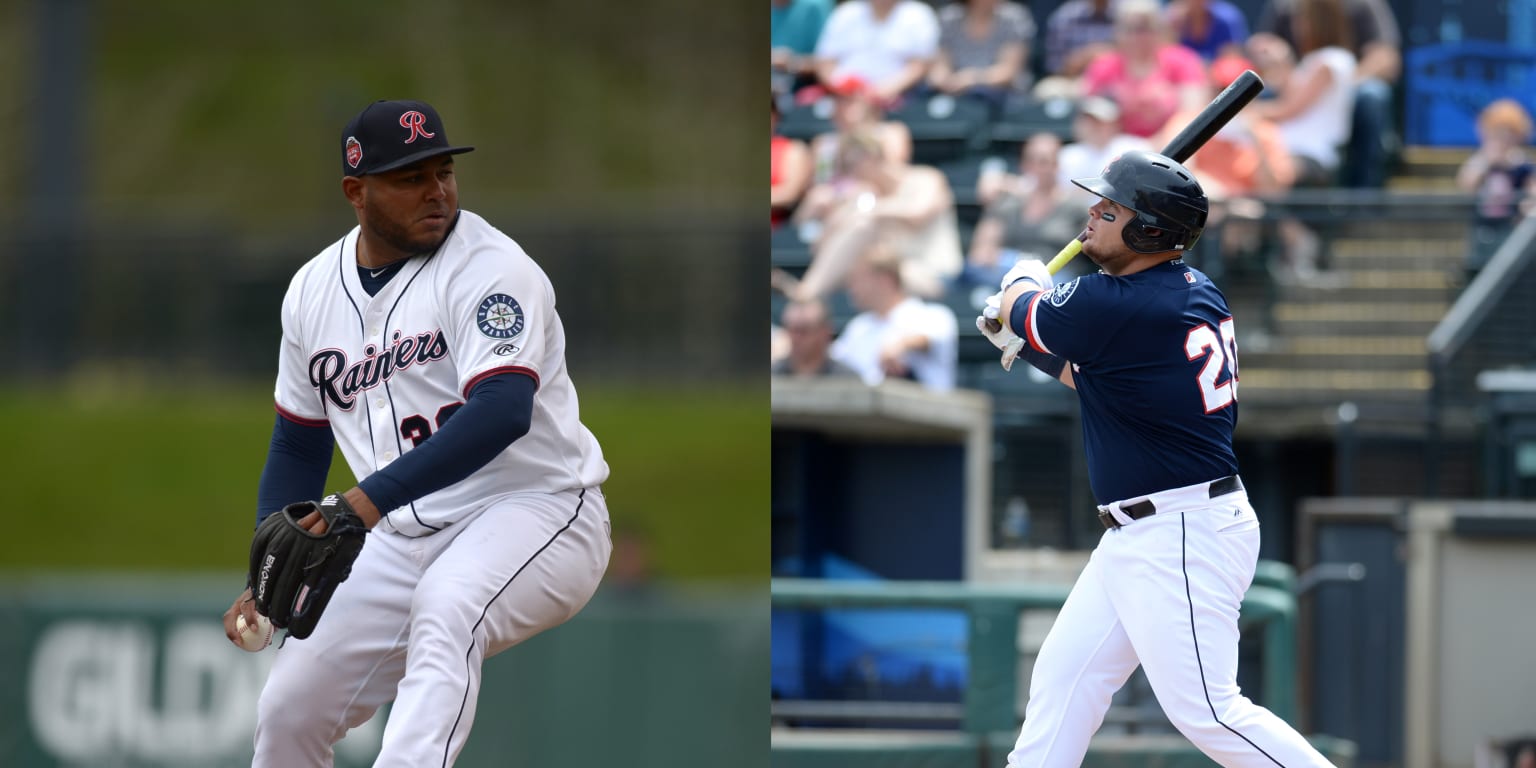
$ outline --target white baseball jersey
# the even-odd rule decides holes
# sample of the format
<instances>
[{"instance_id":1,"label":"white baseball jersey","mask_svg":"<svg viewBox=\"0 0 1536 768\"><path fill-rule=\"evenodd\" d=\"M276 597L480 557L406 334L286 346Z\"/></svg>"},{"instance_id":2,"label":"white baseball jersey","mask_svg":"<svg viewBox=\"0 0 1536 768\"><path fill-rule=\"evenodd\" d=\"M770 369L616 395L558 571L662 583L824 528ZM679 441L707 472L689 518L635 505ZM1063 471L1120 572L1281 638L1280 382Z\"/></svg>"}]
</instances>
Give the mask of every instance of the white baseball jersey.
<instances>
[{"instance_id":1,"label":"white baseball jersey","mask_svg":"<svg viewBox=\"0 0 1536 768\"><path fill-rule=\"evenodd\" d=\"M385 510L379 528L417 537L438 530L509 494L527 491L553 492L598 486L609 473L596 439L579 421L577 397L565 365L565 339L548 277L518 244L474 213L461 210L456 225L436 254L412 259L372 297L363 289L356 268L357 227L304 265L293 278L282 306L283 337L275 397L278 412L300 424L329 424L354 475L360 481L428 438L463 403L474 384L488 377L512 371L530 376L538 383L529 432L469 477L395 510Z\"/></svg>"}]
</instances>

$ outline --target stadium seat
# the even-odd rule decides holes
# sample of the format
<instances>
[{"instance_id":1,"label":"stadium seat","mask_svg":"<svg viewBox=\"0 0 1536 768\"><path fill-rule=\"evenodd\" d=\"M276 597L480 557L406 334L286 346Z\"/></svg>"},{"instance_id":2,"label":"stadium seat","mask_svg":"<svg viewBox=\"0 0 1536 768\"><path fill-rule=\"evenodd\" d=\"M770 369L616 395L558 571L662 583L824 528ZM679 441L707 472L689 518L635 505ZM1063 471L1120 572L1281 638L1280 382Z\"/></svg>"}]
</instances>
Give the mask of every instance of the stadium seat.
<instances>
[{"instance_id":1,"label":"stadium seat","mask_svg":"<svg viewBox=\"0 0 1536 768\"><path fill-rule=\"evenodd\" d=\"M926 96L910 96L890 117L906 124L911 132L913 145L913 163L936 164L961 158L983 138L991 116L988 107L979 100L953 97L945 94Z\"/></svg>"},{"instance_id":2,"label":"stadium seat","mask_svg":"<svg viewBox=\"0 0 1536 768\"><path fill-rule=\"evenodd\" d=\"M809 265L811 258L811 247L802 241L795 226L791 224L785 224L771 229L771 265L795 272L802 271Z\"/></svg>"},{"instance_id":3,"label":"stadium seat","mask_svg":"<svg viewBox=\"0 0 1536 768\"><path fill-rule=\"evenodd\" d=\"M1055 98L1042 101L1020 101L1009 105L991 127L989 148L990 152L1008 157L1017 157L1024 142L1035 133L1048 132L1055 134L1065 142L1072 141L1072 124L1076 114L1076 103L1064 98Z\"/></svg>"},{"instance_id":4,"label":"stadium seat","mask_svg":"<svg viewBox=\"0 0 1536 768\"><path fill-rule=\"evenodd\" d=\"M1000 161L1007 165L1005 160L975 153L969 153L962 157L939 163L935 166L944 174L951 188L954 200L957 219L963 238L967 243L971 231L979 220L983 208L976 197L976 186L985 163Z\"/></svg>"},{"instance_id":5,"label":"stadium seat","mask_svg":"<svg viewBox=\"0 0 1536 768\"><path fill-rule=\"evenodd\" d=\"M833 100L829 95L807 105L797 105L787 110L781 117L778 128L779 135L808 142L817 135L833 130L831 119L833 108Z\"/></svg>"}]
</instances>

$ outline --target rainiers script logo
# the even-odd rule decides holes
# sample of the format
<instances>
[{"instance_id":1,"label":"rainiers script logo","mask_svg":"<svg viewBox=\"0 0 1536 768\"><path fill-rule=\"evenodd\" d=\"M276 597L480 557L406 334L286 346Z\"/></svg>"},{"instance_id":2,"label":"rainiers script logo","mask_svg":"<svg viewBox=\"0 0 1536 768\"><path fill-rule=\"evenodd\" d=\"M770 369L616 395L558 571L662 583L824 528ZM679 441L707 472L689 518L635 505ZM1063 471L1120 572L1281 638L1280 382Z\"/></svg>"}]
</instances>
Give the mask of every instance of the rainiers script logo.
<instances>
[{"instance_id":1,"label":"rainiers script logo","mask_svg":"<svg viewBox=\"0 0 1536 768\"><path fill-rule=\"evenodd\" d=\"M443 359L448 355L448 347L441 329L405 337L398 331L394 332L390 346L382 351L372 344L365 346L363 359L349 365L345 352L337 349L324 349L311 356L309 363L309 381L325 399L343 410L352 410L358 393L371 389L388 380L396 373L412 366Z\"/></svg>"},{"instance_id":2,"label":"rainiers script logo","mask_svg":"<svg viewBox=\"0 0 1536 768\"><path fill-rule=\"evenodd\" d=\"M521 334L525 326L525 318L518 302L507 294L497 293L486 297L479 305L476 315L477 326L485 336L495 339L511 339Z\"/></svg>"},{"instance_id":3,"label":"rainiers script logo","mask_svg":"<svg viewBox=\"0 0 1536 768\"><path fill-rule=\"evenodd\" d=\"M425 127L426 117L422 112L413 110L402 114L399 120L400 126L409 130L409 134L403 143L408 144L413 143L418 137L435 138L435 133L427 131Z\"/></svg>"},{"instance_id":4,"label":"rainiers script logo","mask_svg":"<svg viewBox=\"0 0 1536 768\"><path fill-rule=\"evenodd\" d=\"M1070 282L1057 285L1046 295L1045 300L1053 306L1059 307L1065 304L1073 294L1078 283L1078 279L1075 279Z\"/></svg>"}]
</instances>

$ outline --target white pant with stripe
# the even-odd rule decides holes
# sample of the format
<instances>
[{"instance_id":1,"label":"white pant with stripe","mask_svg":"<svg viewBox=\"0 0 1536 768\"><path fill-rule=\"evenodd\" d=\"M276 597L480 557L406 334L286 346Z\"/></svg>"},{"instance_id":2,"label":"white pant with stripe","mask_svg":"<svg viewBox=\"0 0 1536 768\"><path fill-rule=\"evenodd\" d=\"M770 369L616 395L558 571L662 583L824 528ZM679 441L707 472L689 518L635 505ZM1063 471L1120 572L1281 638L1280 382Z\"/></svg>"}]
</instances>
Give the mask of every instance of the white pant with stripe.
<instances>
[{"instance_id":1,"label":"white pant with stripe","mask_svg":"<svg viewBox=\"0 0 1536 768\"><path fill-rule=\"evenodd\" d=\"M1260 535L1256 516L1243 491L1210 498L1204 483L1152 495L1158 513L1133 521L1120 512L1121 501L1105 507L1124 526L1105 533L1052 626L1035 662L1023 728L1007 765L1034 768L1076 768L1083 762L1091 737L1101 725L1115 693L1141 664L1161 707L1175 727L1211 759L1224 766L1301 768L1331 764L1286 722L1242 696L1237 684L1239 607L1255 573Z\"/></svg>"},{"instance_id":2,"label":"white pant with stripe","mask_svg":"<svg viewBox=\"0 0 1536 768\"><path fill-rule=\"evenodd\" d=\"M311 637L284 641L259 700L253 768L307 768L333 765L333 746L348 730L367 721L381 705L394 700L375 768L417 768L452 765L465 743L473 721L484 659L571 618L589 601L605 571L611 549L606 503L599 488L550 494L518 494L499 501L440 532L416 539L389 532L371 532L350 576L337 591Z\"/></svg>"}]
</instances>

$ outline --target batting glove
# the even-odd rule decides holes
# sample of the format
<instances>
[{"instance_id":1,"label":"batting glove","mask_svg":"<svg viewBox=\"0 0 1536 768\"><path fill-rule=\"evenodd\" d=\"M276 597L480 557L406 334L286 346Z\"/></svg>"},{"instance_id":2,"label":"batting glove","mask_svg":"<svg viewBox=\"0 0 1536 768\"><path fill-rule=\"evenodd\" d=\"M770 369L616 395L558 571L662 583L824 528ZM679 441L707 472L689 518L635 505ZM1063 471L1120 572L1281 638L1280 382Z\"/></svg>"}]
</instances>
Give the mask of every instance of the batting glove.
<instances>
[{"instance_id":1,"label":"batting glove","mask_svg":"<svg viewBox=\"0 0 1536 768\"><path fill-rule=\"evenodd\" d=\"M1041 290L1053 288L1054 284L1053 277L1043 262L1038 259L1019 259L1003 277L1000 282L1001 288L1005 291L1020 280L1028 280L1037 284Z\"/></svg>"},{"instance_id":2,"label":"batting glove","mask_svg":"<svg viewBox=\"0 0 1536 768\"><path fill-rule=\"evenodd\" d=\"M999 320L1001 292L988 297L981 313L976 319L976 327L989 341L1002 352L1000 363L1005 371L1010 371L1012 364L1023 347L1024 340L1012 331L1006 323Z\"/></svg>"}]
</instances>

